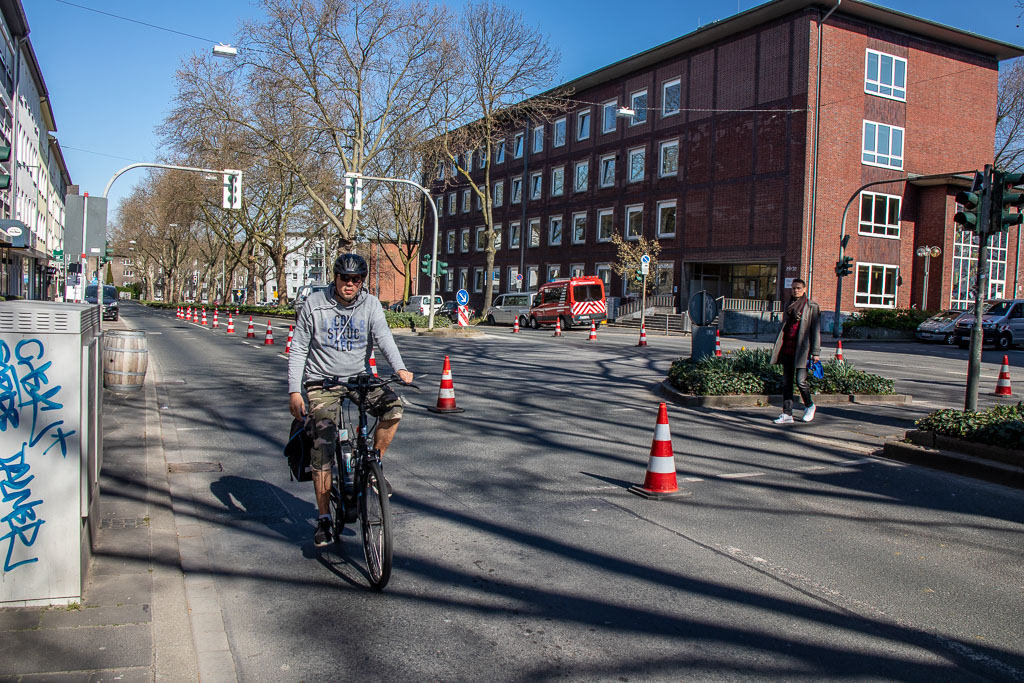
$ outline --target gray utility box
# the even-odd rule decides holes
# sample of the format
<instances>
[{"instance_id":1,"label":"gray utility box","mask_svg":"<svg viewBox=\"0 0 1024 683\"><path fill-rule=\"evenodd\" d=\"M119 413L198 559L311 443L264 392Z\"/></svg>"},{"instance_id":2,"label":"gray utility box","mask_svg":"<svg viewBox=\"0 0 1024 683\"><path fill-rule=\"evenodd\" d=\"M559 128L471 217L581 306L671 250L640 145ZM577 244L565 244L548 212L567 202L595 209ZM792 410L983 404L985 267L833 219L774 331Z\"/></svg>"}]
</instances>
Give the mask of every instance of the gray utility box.
<instances>
[{"instance_id":1,"label":"gray utility box","mask_svg":"<svg viewBox=\"0 0 1024 683\"><path fill-rule=\"evenodd\" d=\"M100 312L98 306L38 301L13 301L0 303L0 607L61 604L81 601L98 521L99 473L102 465Z\"/></svg>"}]
</instances>

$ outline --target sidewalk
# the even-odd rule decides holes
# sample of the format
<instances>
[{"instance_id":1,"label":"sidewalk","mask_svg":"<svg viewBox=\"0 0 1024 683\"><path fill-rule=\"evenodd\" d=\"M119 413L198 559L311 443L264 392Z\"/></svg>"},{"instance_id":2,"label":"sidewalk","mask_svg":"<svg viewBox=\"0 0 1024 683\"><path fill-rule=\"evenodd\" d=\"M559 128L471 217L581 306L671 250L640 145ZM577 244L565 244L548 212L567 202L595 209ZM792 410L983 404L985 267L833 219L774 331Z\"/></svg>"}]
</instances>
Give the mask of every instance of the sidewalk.
<instances>
[{"instance_id":1,"label":"sidewalk","mask_svg":"<svg viewBox=\"0 0 1024 683\"><path fill-rule=\"evenodd\" d=\"M154 373L149 371L142 391L123 395L103 390L103 465L100 484L100 523L82 605L68 607L0 609L0 681L175 681L198 680L199 672L191 626L159 427ZM105 329L129 329L123 321L105 324Z\"/></svg>"}]
</instances>

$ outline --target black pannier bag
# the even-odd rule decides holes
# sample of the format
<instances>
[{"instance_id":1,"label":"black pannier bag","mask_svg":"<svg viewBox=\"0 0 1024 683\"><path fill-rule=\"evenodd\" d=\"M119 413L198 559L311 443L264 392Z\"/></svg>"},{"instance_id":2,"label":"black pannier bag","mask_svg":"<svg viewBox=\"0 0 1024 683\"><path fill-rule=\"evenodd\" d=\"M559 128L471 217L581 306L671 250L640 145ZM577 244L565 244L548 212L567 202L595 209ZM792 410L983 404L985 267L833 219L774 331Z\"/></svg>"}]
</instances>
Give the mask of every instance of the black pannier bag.
<instances>
[{"instance_id":1,"label":"black pannier bag","mask_svg":"<svg viewBox=\"0 0 1024 683\"><path fill-rule=\"evenodd\" d=\"M311 462L311 451L313 444L313 439L307 428L307 420L294 419L291 426L290 435L284 449L284 454L287 459L291 480L312 481Z\"/></svg>"}]
</instances>

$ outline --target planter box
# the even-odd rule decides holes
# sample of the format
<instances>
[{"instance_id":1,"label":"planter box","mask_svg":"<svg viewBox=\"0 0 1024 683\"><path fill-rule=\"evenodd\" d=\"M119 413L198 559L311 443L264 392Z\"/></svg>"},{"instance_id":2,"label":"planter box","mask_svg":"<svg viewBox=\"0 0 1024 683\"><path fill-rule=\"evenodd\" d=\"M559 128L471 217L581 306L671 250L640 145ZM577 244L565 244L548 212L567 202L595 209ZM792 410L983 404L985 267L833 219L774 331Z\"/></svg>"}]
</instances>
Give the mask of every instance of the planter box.
<instances>
[{"instance_id":1,"label":"planter box","mask_svg":"<svg viewBox=\"0 0 1024 683\"><path fill-rule=\"evenodd\" d=\"M857 327L847 328L843 327L842 333L843 339L862 339L885 340L915 340L914 330L896 330L888 328L866 327Z\"/></svg>"},{"instance_id":2,"label":"planter box","mask_svg":"<svg viewBox=\"0 0 1024 683\"><path fill-rule=\"evenodd\" d=\"M660 384L660 392L675 403L687 407L711 407L726 408L777 405L781 405L783 400L781 395L754 394L710 396L686 394L673 387L667 378ZM849 403L872 404L907 404L912 402L912 396L904 394L882 395L848 394L813 394L814 404L831 405Z\"/></svg>"},{"instance_id":3,"label":"planter box","mask_svg":"<svg viewBox=\"0 0 1024 683\"><path fill-rule=\"evenodd\" d=\"M910 443L903 441L889 441L884 444L883 455L890 459L949 472L1017 488L1024 488L1024 467L993 458L994 451L998 449L1000 458L1008 453L1019 463L1024 461L1024 452L987 446L983 447L958 439L940 436L930 432L911 430L905 434ZM974 446L985 454L983 458L958 449L965 448L974 450ZM927 446L930 443L943 446L939 447Z\"/></svg>"},{"instance_id":4,"label":"planter box","mask_svg":"<svg viewBox=\"0 0 1024 683\"><path fill-rule=\"evenodd\" d=\"M929 431L917 430L908 430L905 438L912 443L924 447L955 452L982 459L995 461L1016 466L1024 466L1024 451L973 442L958 438L946 436Z\"/></svg>"}]
</instances>

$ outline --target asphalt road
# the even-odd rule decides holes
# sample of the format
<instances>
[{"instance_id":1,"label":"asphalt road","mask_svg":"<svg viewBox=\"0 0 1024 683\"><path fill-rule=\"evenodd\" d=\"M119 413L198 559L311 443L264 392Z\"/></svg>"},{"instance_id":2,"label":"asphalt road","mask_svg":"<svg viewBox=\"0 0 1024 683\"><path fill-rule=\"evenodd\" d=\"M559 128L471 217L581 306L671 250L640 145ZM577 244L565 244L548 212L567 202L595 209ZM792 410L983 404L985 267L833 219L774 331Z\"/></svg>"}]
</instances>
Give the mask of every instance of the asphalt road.
<instances>
[{"instance_id":1,"label":"asphalt road","mask_svg":"<svg viewBox=\"0 0 1024 683\"><path fill-rule=\"evenodd\" d=\"M310 483L289 482L281 451L288 427L283 333L272 348L250 340L176 320L172 314L126 305L122 312L131 326L147 331L160 404L160 422L168 461L220 463L222 471L171 475L176 522L193 548L202 544L206 563L190 570L208 579L240 680L670 680L695 679L1024 680L1024 578L1020 540L1024 525L1024 492L872 457L880 437L898 432L935 404L963 402L952 373L966 356L957 349L892 345L847 347L846 356L865 369L891 367L900 391L919 386L928 406L861 409L823 406L814 423L783 430L770 424L777 407L723 412L668 408L677 467L686 496L654 503L625 490L643 480L659 399L652 391L689 340L652 336L648 348L636 349L633 335L603 333L595 344L577 330L557 341L547 331L513 334L501 327L476 340L397 336L409 368L425 377L422 394L406 391L407 412L385 466L395 489L395 571L383 595L367 589L359 536L348 531L339 549L321 552L312 545L314 510ZM461 415L432 415L444 355L450 357ZM993 387L997 364L985 368Z\"/></svg>"}]
</instances>

